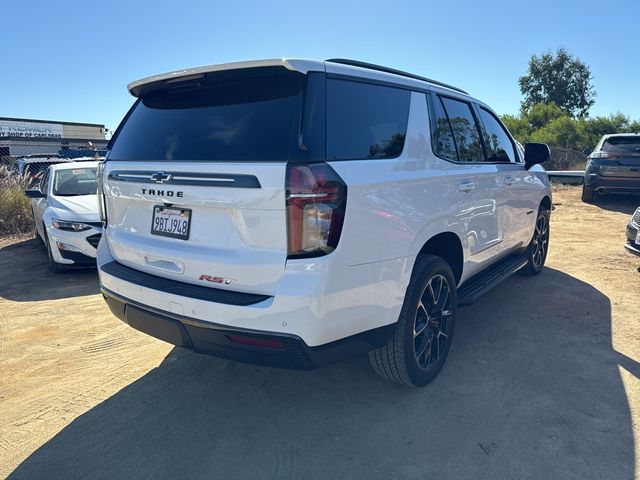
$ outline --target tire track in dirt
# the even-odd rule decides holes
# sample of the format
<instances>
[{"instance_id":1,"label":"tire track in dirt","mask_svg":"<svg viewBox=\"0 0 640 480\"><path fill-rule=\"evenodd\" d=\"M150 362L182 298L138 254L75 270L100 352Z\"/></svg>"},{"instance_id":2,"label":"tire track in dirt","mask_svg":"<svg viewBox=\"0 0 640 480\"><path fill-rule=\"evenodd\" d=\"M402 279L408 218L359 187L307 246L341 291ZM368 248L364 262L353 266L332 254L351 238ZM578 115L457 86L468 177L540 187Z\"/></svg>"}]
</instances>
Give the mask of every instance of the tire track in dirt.
<instances>
[{"instance_id":1,"label":"tire track in dirt","mask_svg":"<svg viewBox=\"0 0 640 480\"><path fill-rule=\"evenodd\" d=\"M7 340L8 336L7 331L7 322L2 313L0 311L0 376L3 369L3 365L4 365L7 348ZM4 378L4 375L1 376ZM0 301L0 305L2 304ZM0 392L1 394L1 387Z\"/></svg>"}]
</instances>

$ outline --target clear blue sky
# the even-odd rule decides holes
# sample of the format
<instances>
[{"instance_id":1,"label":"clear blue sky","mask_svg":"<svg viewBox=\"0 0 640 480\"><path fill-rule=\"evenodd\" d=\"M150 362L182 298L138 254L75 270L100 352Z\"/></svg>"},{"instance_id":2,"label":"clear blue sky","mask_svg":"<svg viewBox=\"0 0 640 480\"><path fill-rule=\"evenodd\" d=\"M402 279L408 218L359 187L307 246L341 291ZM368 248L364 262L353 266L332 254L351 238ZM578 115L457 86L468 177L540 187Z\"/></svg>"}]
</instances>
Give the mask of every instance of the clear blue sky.
<instances>
[{"instance_id":1,"label":"clear blue sky","mask_svg":"<svg viewBox=\"0 0 640 480\"><path fill-rule=\"evenodd\" d=\"M520 98L517 80L526 70L530 55L563 46L590 65L598 97L591 116L620 112L640 119L640 2L636 0L581 1L547 0L478 2L469 0L447 1L290 1L139 1L39 1L5 2L2 8L2 41L0 93L0 116L22 117L100 123L114 130L132 102L125 85L140 77L186 67L257 58L291 57L312 58L348 57L408 70L462 87L494 108L499 113L518 113Z\"/></svg>"}]
</instances>

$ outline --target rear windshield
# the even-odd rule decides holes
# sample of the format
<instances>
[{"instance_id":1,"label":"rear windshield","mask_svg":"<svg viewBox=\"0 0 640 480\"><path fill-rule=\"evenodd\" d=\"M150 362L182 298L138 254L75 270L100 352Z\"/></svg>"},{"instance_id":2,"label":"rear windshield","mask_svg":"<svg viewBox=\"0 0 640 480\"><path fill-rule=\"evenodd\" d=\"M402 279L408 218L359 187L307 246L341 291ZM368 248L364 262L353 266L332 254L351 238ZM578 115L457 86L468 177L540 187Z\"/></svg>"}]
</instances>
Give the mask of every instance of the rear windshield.
<instances>
[{"instance_id":1,"label":"rear windshield","mask_svg":"<svg viewBox=\"0 0 640 480\"><path fill-rule=\"evenodd\" d=\"M219 73L188 83L177 83L166 89L145 94L136 104L114 139L109 156L113 160L231 161L287 161L298 146L304 76L279 67Z\"/></svg>"},{"instance_id":2,"label":"rear windshield","mask_svg":"<svg viewBox=\"0 0 640 480\"><path fill-rule=\"evenodd\" d=\"M58 170L55 174L53 188L54 195L59 196L70 196L89 195L97 193L97 187L96 168L79 168L75 169L70 169Z\"/></svg>"},{"instance_id":3,"label":"rear windshield","mask_svg":"<svg viewBox=\"0 0 640 480\"><path fill-rule=\"evenodd\" d=\"M629 153L640 154L640 136L624 136L622 137L609 137L604 143L602 147L602 151L608 152Z\"/></svg>"}]
</instances>

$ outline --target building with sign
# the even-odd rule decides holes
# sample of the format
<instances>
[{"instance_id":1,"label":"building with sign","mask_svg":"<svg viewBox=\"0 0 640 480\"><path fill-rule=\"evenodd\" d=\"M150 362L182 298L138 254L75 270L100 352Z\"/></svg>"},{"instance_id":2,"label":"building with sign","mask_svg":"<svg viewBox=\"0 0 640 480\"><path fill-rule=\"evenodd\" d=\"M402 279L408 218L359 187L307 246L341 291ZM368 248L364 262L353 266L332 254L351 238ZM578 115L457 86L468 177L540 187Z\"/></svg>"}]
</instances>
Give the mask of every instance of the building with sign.
<instances>
[{"instance_id":1,"label":"building with sign","mask_svg":"<svg viewBox=\"0 0 640 480\"><path fill-rule=\"evenodd\" d=\"M25 155L55 154L70 157L76 157L89 154L96 151L102 153L106 149L107 141L107 130L104 125L96 124L13 118L0 117L0 159L15 159Z\"/></svg>"}]
</instances>

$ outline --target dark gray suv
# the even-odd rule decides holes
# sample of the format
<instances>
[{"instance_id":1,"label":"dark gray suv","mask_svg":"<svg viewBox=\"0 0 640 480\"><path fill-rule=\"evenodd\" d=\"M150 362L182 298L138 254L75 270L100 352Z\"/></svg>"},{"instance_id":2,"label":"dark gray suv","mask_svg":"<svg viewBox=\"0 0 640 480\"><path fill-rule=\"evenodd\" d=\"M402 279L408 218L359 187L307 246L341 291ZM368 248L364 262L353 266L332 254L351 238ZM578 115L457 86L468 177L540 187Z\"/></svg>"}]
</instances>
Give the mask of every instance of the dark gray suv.
<instances>
[{"instance_id":1,"label":"dark gray suv","mask_svg":"<svg viewBox=\"0 0 640 480\"><path fill-rule=\"evenodd\" d=\"M640 133L634 134L612 134L603 136L596 146L593 152L589 155L585 173L585 177L582 194L582 200L586 202L592 201L596 193L600 194L624 192L634 193L640 193Z\"/></svg>"}]
</instances>

